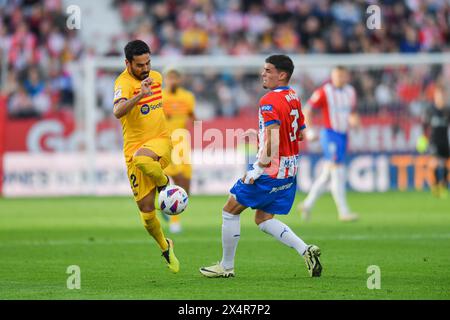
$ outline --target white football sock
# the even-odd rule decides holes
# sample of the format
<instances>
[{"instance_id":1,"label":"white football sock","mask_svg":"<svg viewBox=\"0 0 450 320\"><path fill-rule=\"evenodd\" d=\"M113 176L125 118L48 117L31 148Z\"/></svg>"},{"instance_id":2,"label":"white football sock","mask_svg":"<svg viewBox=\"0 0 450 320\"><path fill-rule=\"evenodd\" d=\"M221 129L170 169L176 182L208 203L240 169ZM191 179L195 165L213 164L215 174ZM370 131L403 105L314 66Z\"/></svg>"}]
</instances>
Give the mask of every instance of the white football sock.
<instances>
[{"instance_id":1,"label":"white football sock","mask_svg":"<svg viewBox=\"0 0 450 320\"><path fill-rule=\"evenodd\" d=\"M303 204L304 205L306 209L311 209L315 203L316 201L320 196L326 189L327 188L331 170L331 164L327 163L325 163L323 167L322 171L319 176L314 182Z\"/></svg>"},{"instance_id":2,"label":"white football sock","mask_svg":"<svg viewBox=\"0 0 450 320\"><path fill-rule=\"evenodd\" d=\"M286 245L293 248L301 255L303 255L307 247L304 241L297 236L287 225L280 221L272 218L261 223L259 225L260 230L271 235Z\"/></svg>"},{"instance_id":3,"label":"white football sock","mask_svg":"<svg viewBox=\"0 0 450 320\"><path fill-rule=\"evenodd\" d=\"M346 181L345 168L341 165L337 165L331 172L331 191L338 210L339 216L344 216L350 214L349 208L347 204L346 195Z\"/></svg>"},{"instance_id":4,"label":"white football sock","mask_svg":"<svg viewBox=\"0 0 450 320\"><path fill-rule=\"evenodd\" d=\"M222 240L223 254L221 264L225 269L234 269L234 259L238 243L240 236L240 215L234 215L224 211L222 213L223 220L222 229Z\"/></svg>"}]
</instances>

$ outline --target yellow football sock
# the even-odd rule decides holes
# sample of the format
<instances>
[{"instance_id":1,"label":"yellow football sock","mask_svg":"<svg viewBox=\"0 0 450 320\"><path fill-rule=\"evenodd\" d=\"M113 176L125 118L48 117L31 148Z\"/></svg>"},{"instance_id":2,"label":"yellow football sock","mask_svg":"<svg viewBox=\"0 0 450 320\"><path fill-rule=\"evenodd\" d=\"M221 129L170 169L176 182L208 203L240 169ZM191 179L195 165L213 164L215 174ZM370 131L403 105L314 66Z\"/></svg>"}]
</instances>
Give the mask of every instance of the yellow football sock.
<instances>
[{"instance_id":1,"label":"yellow football sock","mask_svg":"<svg viewBox=\"0 0 450 320\"><path fill-rule=\"evenodd\" d=\"M156 216L156 211L154 210L150 212L140 212L142 222L144 226L150 235L155 239L162 251L164 251L168 250L168 245L166 239L162 230L161 225L157 217Z\"/></svg>"},{"instance_id":2,"label":"yellow football sock","mask_svg":"<svg viewBox=\"0 0 450 320\"><path fill-rule=\"evenodd\" d=\"M179 215L173 215L171 216L170 217L170 221L171 223L175 223L180 221Z\"/></svg>"},{"instance_id":3,"label":"yellow football sock","mask_svg":"<svg viewBox=\"0 0 450 320\"><path fill-rule=\"evenodd\" d=\"M143 173L149 176L158 187L167 184L167 178L164 173L160 163L152 158L148 156L136 156L132 158L136 167L140 169Z\"/></svg>"}]
</instances>

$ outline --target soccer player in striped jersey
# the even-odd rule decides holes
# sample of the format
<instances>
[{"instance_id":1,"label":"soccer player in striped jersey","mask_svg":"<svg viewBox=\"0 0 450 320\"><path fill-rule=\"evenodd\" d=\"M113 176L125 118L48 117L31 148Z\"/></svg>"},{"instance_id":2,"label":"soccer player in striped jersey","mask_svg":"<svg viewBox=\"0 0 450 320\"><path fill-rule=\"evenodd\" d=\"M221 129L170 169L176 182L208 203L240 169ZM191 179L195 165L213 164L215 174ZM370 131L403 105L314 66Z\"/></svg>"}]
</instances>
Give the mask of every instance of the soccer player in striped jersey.
<instances>
[{"instance_id":1,"label":"soccer player in striped jersey","mask_svg":"<svg viewBox=\"0 0 450 320\"><path fill-rule=\"evenodd\" d=\"M262 74L263 88L271 90L260 99L259 112L259 148L256 162L251 165L243 178L237 181L230 191L231 195L224 207L222 213L222 243L223 253L221 261L211 266L199 268L202 275L210 278L234 276L234 258L240 236L240 214L248 207L256 209L255 222L260 230L274 237L287 246L296 250L305 260L310 276L317 277L321 275L322 267L319 260L320 250L316 245L308 245L301 239L285 224L279 220L274 218L275 215L285 215L289 213L295 197L296 187L296 176L298 171L299 143L303 138L302 131L305 127L300 101L295 91L288 86L294 67L292 60L287 55L272 55L265 60L264 68Z\"/></svg>"},{"instance_id":2,"label":"soccer player in striped jersey","mask_svg":"<svg viewBox=\"0 0 450 320\"><path fill-rule=\"evenodd\" d=\"M324 127L320 133L320 141L325 162L322 172L314 182L304 202L299 205L303 220L307 221L310 217L312 209L316 201L326 189L331 177L331 192L338 210L339 220L344 221L354 221L358 219L358 215L351 212L346 200L346 185L345 162L348 130L350 126L359 126L359 118L356 112L356 96L354 88L349 83L349 74L347 68L340 66L332 68L331 75L331 83L327 83L316 90L309 99L304 109L305 121L308 124L311 135L306 137L309 140L314 140L318 137L314 135L315 130L312 129L311 118L312 109L320 110L324 120Z\"/></svg>"},{"instance_id":3,"label":"soccer player in striped jersey","mask_svg":"<svg viewBox=\"0 0 450 320\"><path fill-rule=\"evenodd\" d=\"M142 222L147 231L155 240L160 248L170 271L176 274L179 270L179 263L173 251L173 242L165 237L155 211L155 196L156 190L161 191L169 182L168 177L163 173L163 169L168 166L171 160L172 145L164 113L162 107L162 78L161 74L151 69L151 55L150 50L146 43L140 40L135 40L128 43L125 48L126 68L118 77L115 82L114 93L114 105L113 112L115 117L121 121L123 134L124 147L124 154L127 167L127 171L134 197L140 212Z\"/></svg>"},{"instance_id":4,"label":"soccer player in striped jersey","mask_svg":"<svg viewBox=\"0 0 450 320\"><path fill-rule=\"evenodd\" d=\"M190 137L187 133L188 126L192 124L194 120L194 116L195 98L193 93L181 86L182 80L181 72L177 68L171 67L166 70L164 77L165 86L163 89L163 107L166 117L169 131L171 135L174 148L173 153L178 152L175 156L172 153L172 163L163 172L171 177L174 183L184 189L189 195L190 191L190 185L192 174ZM169 217L169 230L173 233L178 233L182 231L179 215L173 215Z\"/></svg>"}]
</instances>

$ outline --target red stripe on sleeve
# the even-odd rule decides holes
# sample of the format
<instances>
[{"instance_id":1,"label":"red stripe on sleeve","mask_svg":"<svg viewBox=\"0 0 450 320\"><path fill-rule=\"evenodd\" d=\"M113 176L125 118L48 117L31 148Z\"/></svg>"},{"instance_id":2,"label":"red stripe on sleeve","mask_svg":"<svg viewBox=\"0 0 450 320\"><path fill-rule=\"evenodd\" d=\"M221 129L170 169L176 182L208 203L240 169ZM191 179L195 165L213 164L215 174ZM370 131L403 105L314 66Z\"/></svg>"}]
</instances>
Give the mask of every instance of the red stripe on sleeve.
<instances>
[{"instance_id":1,"label":"red stripe on sleeve","mask_svg":"<svg viewBox=\"0 0 450 320\"><path fill-rule=\"evenodd\" d=\"M159 96L150 98L149 100L145 100L143 101L138 103L138 105L143 105L143 104L151 102L162 98L162 97L160 94Z\"/></svg>"}]
</instances>

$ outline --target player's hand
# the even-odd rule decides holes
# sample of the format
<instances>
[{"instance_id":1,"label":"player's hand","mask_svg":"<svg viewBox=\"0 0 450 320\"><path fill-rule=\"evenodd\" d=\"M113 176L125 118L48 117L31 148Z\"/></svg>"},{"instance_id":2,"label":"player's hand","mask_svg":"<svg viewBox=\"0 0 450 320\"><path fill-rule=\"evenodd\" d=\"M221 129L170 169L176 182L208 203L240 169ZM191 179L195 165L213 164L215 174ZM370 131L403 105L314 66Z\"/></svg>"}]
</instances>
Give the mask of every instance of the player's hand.
<instances>
[{"instance_id":1,"label":"player's hand","mask_svg":"<svg viewBox=\"0 0 450 320\"><path fill-rule=\"evenodd\" d=\"M144 96L148 96L152 94L151 88L152 82L153 84L153 79L150 77L148 77L142 81L141 84L141 92Z\"/></svg>"},{"instance_id":2,"label":"player's hand","mask_svg":"<svg viewBox=\"0 0 450 320\"><path fill-rule=\"evenodd\" d=\"M361 129L361 121L359 116L355 113L351 113L349 117L349 123L350 127L359 129L360 127Z\"/></svg>"},{"instance_id":3,"label":"player's hand","mask_svg":"<svg viewBox=\"0 0 450 320\"><path fill-rule=\"evenodd\" d=\"M260 167L256 162L253 166L253 169L247 172L241 180L246 184L253 184L255 180L259 178L262 174L264 172L264 168Z\"/></svg>"},{"instance_id":4,"label":"player's hand","mask_svg":"<svg viewBox=\"0 0 450 320\"><path fill-rule=\"evenodd\" d=\"M315 129L311 128L307 128L306 131L305 136L307 140L308 141L312 142L318 140L319 138L319 137Z\"/></svg>"}]
</instances>

